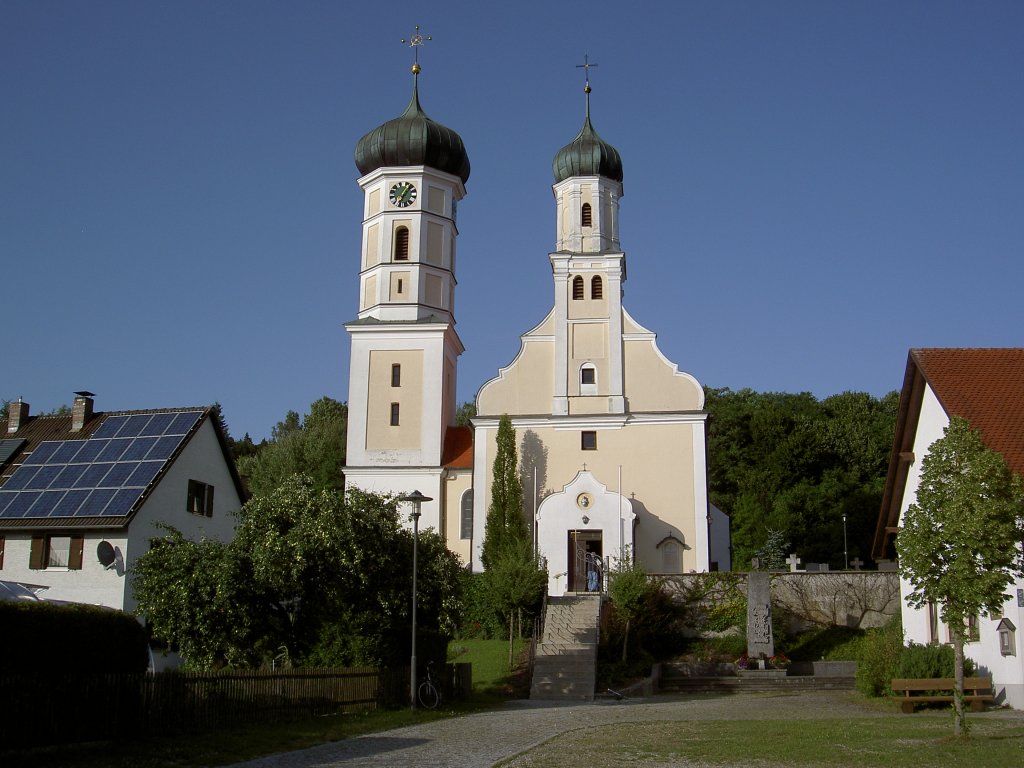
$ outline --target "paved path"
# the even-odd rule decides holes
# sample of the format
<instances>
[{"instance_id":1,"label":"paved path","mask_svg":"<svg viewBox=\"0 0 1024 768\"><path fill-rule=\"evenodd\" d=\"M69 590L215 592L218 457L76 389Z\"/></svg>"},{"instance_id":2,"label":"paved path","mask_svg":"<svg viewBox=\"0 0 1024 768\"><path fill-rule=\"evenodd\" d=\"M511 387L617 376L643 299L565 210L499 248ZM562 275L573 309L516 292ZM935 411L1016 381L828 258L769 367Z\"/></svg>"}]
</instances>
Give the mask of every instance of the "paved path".
<instances>
[{"instance_id":1,"label":"paved path","mask_svg":"<svg viewBox=\"0 0 1024 768\"><path fill-rule=\"evenodd\" d=\"M765 720L876 717L886 711L861 704L853 693L838 690L806 693L745 693L719 696L709 694L629 700L623 702L567 703L544 701L515 701L500 709L416 725L262 758L235 766L249 768L394 768L405 766L420 768L490 768L497 762L519 754L559 734L581 727L624 722L729 719Z\"/></svg>"}]
</instances>

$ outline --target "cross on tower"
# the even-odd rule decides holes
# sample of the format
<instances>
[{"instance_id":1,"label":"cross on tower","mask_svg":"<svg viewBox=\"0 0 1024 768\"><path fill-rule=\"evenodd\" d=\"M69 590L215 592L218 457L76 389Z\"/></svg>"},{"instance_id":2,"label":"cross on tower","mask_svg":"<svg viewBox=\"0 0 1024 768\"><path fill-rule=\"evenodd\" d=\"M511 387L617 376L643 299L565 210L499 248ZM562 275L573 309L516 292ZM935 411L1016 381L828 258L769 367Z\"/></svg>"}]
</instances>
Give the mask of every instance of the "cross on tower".
<instances>
[{"instance_id":1,"label":"cross on tower","mask_svg":"<svg viewBox=\"0 0 1024 768\"><path fill-rule=\"evenodd\" d=\"M589 62L589 54L584 54L584 64L576 65L576 68L583 68L585 72L585 92L589 94L591 90L589 83L589 69L598 66L597 64L593 64Z\"/></svg>"},{"instance_id":2,"label":"cross on tower","mask_svg":"<svg viewBox=\"0 0 1024 768\"><path fill-rule=\"evenodd\" d=\"M424 43L433 39L429 36L425 36L420 33L420 26L416 24L413 36L408 39L403 39L399 42L403 44L407 44L414 49L414 63L412 68L413 74L418 74L420 70L418 62L418 48L424 45Z\"/></svg>"}]
</instances>

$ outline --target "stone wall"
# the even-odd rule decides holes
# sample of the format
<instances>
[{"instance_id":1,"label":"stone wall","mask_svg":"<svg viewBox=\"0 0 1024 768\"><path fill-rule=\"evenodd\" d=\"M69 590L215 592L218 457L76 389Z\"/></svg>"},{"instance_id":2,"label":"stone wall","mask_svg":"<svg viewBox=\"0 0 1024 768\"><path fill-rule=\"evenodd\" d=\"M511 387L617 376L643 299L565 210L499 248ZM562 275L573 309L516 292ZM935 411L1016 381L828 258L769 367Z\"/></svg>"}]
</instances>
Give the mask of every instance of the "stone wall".
<instances>
[{"instance_id":1,"label":"stone wall","mask_svg":"<svg viewBox=\"0 0 1024 768\"><path fill-rule=\"evenodd\" d=\"M831 625L866 629L883 625L901 610L898 573L894 572L870 571L831 571L827 572L780 572L771 574L770 587L773 615L784 613L798 625ZM660 578L671 595L681 602L691 602L700 595L706 607L724 597L724 591L733 584L744 594L746 589L746 574L685 574Z\"/></svg>"}]
</instances>

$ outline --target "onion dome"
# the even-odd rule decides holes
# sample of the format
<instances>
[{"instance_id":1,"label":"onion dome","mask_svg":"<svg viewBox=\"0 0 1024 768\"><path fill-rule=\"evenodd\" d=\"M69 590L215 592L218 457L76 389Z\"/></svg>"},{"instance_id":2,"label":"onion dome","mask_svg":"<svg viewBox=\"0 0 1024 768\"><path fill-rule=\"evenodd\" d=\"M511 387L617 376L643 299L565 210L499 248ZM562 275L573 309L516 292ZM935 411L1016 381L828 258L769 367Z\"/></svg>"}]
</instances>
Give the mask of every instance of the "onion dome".
<instances>
[{"instance_id":1,"label":"onion dome","mask_svg":"<svg viewBox=\"0 0 1024 768\"><path fill-rule=\"evenodd\" d=\"M408 106L400 116L372 130L360 139L355 148L355 163L361 174L365 175L379 168L389 166L427 166L458 177L465 183L470 176L470 163L462 140L458 133L430 119L419 104L417 84L415 78L413 93ZM418 75L418 67L414 67L414 75Z\"/></svg>"},{"instance_id":2,"label":"onion dome","mask_svg":"<svg viewBox=\"0 0 1024 768\"><path fill-rule=\"evenodd\" d=\"M586 115L582 129L571 143L562 148L556 155L553 162L553 170L556 184L568 178L576 176L602 176L621 183L623 179L623 172L621 159L617 150L599 136L592 126L590 116L590 88L589 83L585 86L586 100Z\"/></svg>"}]
</instances>

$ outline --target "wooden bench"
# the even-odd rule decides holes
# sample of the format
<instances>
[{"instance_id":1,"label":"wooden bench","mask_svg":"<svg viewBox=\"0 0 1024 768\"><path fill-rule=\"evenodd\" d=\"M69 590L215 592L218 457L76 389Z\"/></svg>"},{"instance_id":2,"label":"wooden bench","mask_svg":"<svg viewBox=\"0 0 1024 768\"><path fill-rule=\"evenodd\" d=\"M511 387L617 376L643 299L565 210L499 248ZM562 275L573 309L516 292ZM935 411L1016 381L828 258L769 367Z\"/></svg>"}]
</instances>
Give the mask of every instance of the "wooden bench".
<instances>
[{"instance_id":1,"label":"wooden bench","mask_svg":"<svg viewBox=\"0 0 1024 768\"><path fill-rule=\"evenodd\" d=\"M936 702L954 702L955 678L931 678L929 679L893 679L891 685L894 697L899 705L902 712L912 713L917 704ZM970 705L971 711L982 711L986 704L994 702L991 676L964 677L964 701Z\"/></svg>"}]
</instances>

